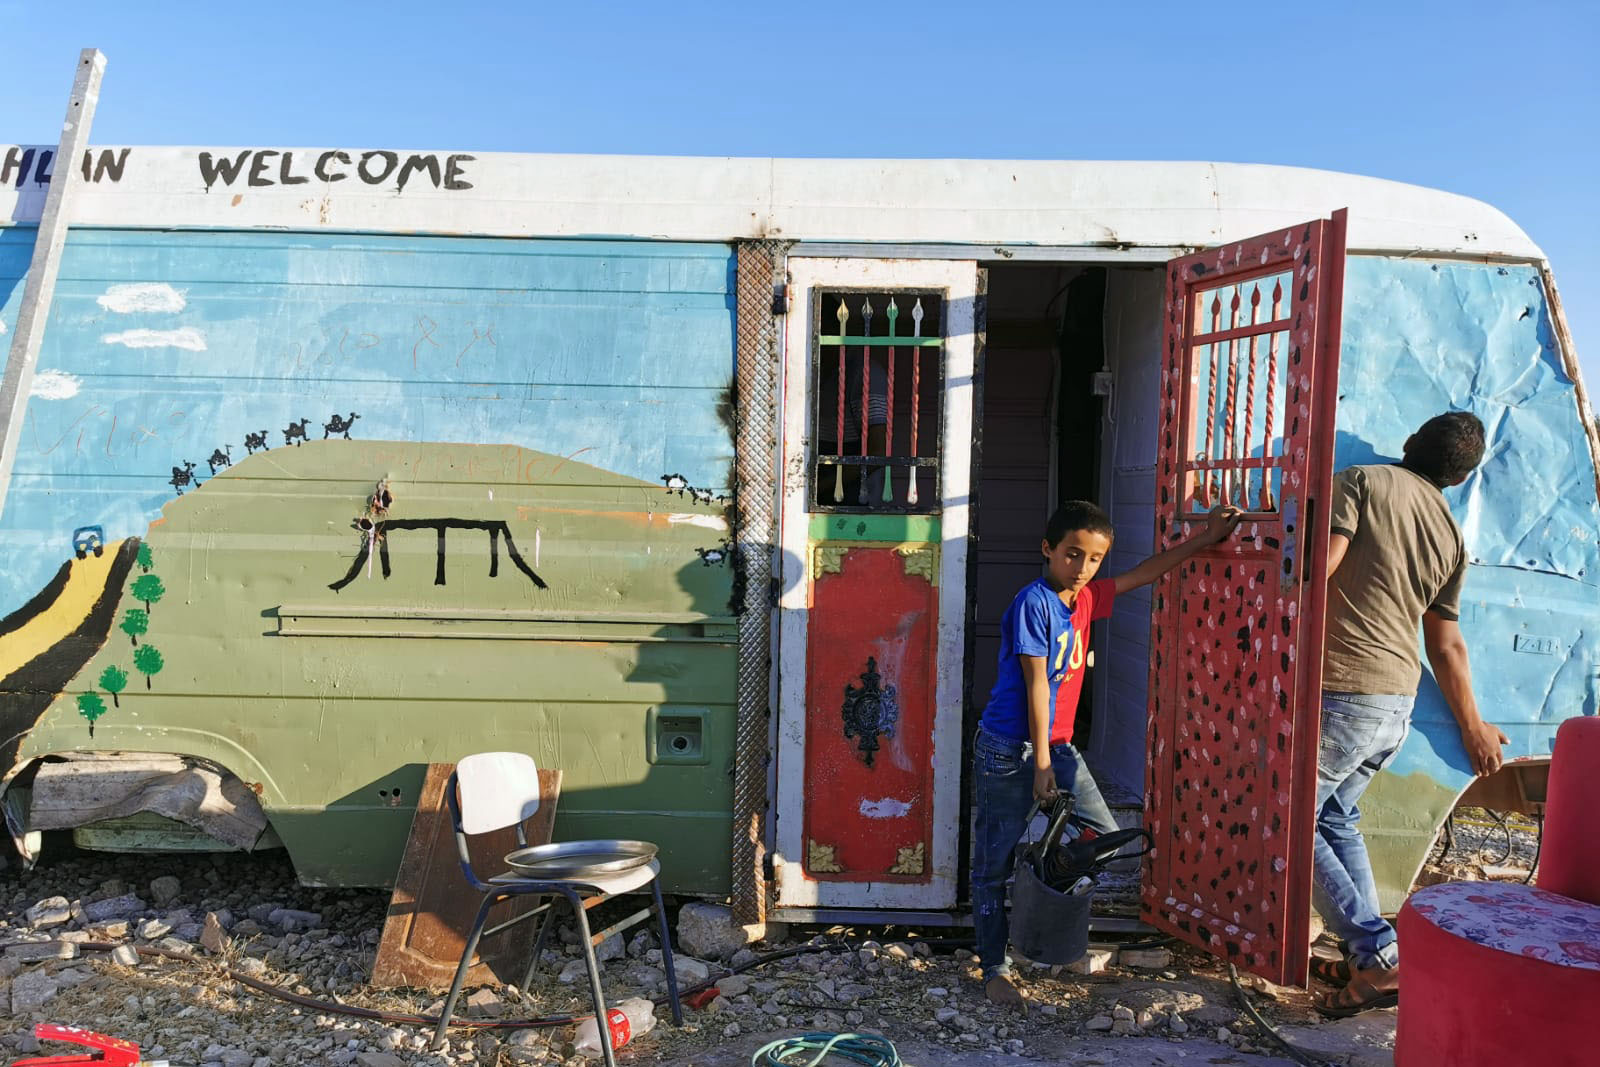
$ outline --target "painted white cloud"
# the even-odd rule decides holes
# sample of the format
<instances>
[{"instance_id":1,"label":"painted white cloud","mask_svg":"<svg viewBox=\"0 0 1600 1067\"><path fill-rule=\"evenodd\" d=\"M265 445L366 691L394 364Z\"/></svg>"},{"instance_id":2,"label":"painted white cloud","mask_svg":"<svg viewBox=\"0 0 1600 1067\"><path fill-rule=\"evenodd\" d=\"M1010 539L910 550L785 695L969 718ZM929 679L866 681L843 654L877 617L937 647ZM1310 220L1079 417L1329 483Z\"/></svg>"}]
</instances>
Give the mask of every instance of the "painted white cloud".
<instances>
[{"instance_id":1,"label":"painted white cloud","mask_svg":"<svg viewBox=\"0 0 1600 1067\"><path fill-rule=\"evenodd\" d=\"M42 399L55 400L68 399L77 395L81 387L81 380L75 376L61 371L49 370L36 372L29 395Z\"/></svg>"},{"instance_id":2,"label":"painted white cloud","mask_svg":"<svg viewBox=\"0 0 1600 1067\"><path fill-rule=\"evenodd\" d=\"M907 802L890 797L874 801L866 798L861 799L859 810L860 814L868 818L881 819L902 817L910 812L912 806Z\"/></svg>"},{"instance_id":3,"label":"painted white cloud","mask_svg":"<svg viewBox=\"0 0 1600 1067\"><path fill-rule=\"evenodd\" d=\"M135 329L102 336L102 342L108 344L119 344L132 348L174 347L194 351L205 351L207 347L205 335L194 327L184 327L179 329L167 330Z\"/></svg>"},{"instance_id":4,"label":"painted white cloud","mask_svg":"<svg viewBox=\"0 0 1600 1067\"><path fill-rule=\"evenodd\" d=\"M3 320L0 320L0 334L6 333L7 329Z\"/></svg>"},{"instance_id":5,"label":"painted white cloud","mask_svg":"<svg viewBox=\"0 0 1600 1067\"><path fill-rule=\"evenodd\" d=\"M122 314L141 312L179 312L186 306L185 292L164 283L113 284L96 301L109 311Z\"/></svg>"}]
</instances>

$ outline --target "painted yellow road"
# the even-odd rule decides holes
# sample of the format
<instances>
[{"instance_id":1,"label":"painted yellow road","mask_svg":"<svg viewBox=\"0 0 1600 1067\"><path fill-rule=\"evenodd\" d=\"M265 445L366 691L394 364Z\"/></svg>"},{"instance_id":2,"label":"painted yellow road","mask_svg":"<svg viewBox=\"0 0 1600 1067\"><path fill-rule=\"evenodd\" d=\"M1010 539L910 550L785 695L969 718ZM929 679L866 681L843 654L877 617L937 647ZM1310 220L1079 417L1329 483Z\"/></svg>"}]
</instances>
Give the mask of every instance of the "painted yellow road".
<instances>
[{"instance_id":1,"label":"painted yellow road","mask_svg":"<svg viewBox=\"0 0 1600 1067\"><path fill-rule=\"evenodd\" d=\"M17 630L0 638L0 679L8 676L68 636L82 624L106 590L110 572L123 542L117 541L106 545L102 554L72 560L66 584L54 602L47 608Z\"/></svg>"}]
</instances>

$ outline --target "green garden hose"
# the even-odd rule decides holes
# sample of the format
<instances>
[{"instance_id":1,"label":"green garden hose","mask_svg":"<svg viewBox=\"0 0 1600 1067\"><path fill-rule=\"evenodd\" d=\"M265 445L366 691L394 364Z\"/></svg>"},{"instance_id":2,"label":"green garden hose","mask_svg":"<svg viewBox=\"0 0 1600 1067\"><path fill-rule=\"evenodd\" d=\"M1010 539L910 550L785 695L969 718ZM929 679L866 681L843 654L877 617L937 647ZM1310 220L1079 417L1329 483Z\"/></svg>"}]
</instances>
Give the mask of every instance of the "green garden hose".
<instances>
[{"instance_id":1,"label":"green garden hose","mask_svg":"<svg viewBox=\"0 0 1600 1067\"><path fill-rule=\"evenodd\" d=\"M752 1055L751 1067L817 1067L830 1055L852 1061L865 1067L902 1067L902 1063L892 1043L880 1036L849 1033L834 1034L810 1031L797 1037L777 1040L759 1049ZM812 1058L804 1060L797 1058L814 1053Z\"/></svg>"}]
</instances>

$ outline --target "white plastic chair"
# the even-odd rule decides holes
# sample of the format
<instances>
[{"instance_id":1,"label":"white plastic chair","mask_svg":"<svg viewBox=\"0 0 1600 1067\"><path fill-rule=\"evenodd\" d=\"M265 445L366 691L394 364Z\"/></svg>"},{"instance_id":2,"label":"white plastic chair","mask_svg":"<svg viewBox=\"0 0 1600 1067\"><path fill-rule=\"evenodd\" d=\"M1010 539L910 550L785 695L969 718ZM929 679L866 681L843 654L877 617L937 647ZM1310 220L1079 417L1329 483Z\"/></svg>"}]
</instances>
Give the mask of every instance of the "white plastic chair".
<instances>
[{"instance_id":1,"label":"white plastic chair","mask_svg":"<svg viewBox=\"0 0 1600 1067\"><path fill-rule=\"evenodd\" d=\"M452 818L460 863L467 882L484 895L472 926L429 1048L436 1049L442 1042L491 907L516 896L539 895L565 899L572 909L582 944L607 1067L616 1067L609 1026L604 1024L606 1009L595 950L598 941L613 931L592 935L586 910L611 897L652 886L652 910L658 922L663 962L674 1025L683 1023L670 939L658 880L659 861L615 875L580 880L528 878L511 870L484 880L473 869L467 837L515 826L518 845L527 846L522 824L539 809L539 780L535 761L524 753L490 752L468 756L459 762L444 791ZM553 900L543 908L544 913L522 987L526 990L535 972L556 911Z\"/></svg>"}]
</instances>

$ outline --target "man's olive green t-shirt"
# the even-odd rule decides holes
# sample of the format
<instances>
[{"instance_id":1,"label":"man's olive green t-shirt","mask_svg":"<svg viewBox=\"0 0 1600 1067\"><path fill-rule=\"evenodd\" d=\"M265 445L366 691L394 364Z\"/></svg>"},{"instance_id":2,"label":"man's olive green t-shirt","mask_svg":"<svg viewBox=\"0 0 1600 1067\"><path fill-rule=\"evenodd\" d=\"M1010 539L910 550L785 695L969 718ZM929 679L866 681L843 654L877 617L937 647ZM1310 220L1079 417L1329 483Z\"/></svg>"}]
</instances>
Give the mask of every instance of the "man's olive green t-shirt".
<instances>
[{"instance_id":1,"label":"man's olive green t-shirt","mask_svg":"<svg viewBox=\"0 0 1600 1067\"><path fill-rule=\"evenodd\" d=\"M1462 535L1439 488L1425 478L1400 466L1354 466L1334 475L1331 532L1349 537L1350 543L1341 564L1329 582L1323 690L1367 694L1415 694L1420 679L1419 628L1423 614L1429 609L1450 620L1458 619L1466 563Z\"/></svg>"}]
</instances>

